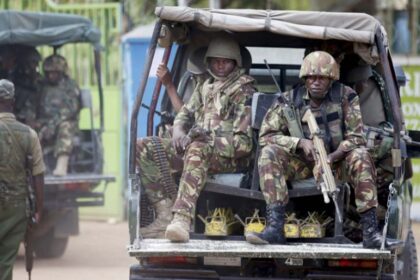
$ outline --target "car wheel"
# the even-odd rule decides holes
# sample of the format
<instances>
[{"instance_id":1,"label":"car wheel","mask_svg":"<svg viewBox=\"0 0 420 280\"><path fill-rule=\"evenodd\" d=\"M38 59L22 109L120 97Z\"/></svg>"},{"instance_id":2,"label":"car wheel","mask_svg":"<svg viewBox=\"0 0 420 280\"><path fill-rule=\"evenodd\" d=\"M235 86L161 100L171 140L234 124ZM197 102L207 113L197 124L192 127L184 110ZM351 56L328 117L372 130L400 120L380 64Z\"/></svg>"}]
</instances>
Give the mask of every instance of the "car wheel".
<instances>
[{"instance_id":1,"label":"car wheel","mask_svg":"<svg viewBox=\"0 0 420 280\"><path fill-rule=\"evenodd\" d=\"M64 253L66 249L68 242L69 237L54 237L54 229L52 228L44 235L39 237L34 240L34 249L36 257L43 258L57 258L61 257Z\"/></svg>"},{"instance_id":2,"label":"car wheel","mask_svg":"<svg viewBox=\"0 0 420 280\"><path fill-rule=\"evenodd\" d=\"M417 256L415 239L412 231L410 228L407 238L402 254L398 258L398 266L400 269L398 272L396 279L401 280L417 280L418 274L418 269Z\"/></svg>"}]
</instances>

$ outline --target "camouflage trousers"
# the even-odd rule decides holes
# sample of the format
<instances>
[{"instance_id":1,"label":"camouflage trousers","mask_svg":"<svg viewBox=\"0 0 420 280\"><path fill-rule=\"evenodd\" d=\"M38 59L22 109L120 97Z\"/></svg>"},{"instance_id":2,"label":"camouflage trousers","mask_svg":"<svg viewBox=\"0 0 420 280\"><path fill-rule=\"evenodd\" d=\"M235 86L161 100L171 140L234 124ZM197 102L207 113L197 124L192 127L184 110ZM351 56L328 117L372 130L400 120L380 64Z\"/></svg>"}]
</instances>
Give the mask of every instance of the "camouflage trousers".
<instances>
[{"instance_id":1,"label":"camouflage trousers","mask_svg":"<svg viewBox=\"0 0 420 280\"><path fill-rule=\"evenodd\" d=\"M242 160L238 160L230 158L220 157L217 152L217 148L202 142L192 142L186 149L182 155L176 153L172 145L171 139L162 138L158 138L162 145L170 167L171 172L173 176L181 174L177 196L174 204L173 211L194 218L196 203L200 193L204 187L208 174L228 172L236 172L248 163L247 159ZM162 174L156 161L154 155L154 144L151 136L137 140L137 165L142 185L148 198L152 204L156 203L169 196L165 192L162 182Z\"/></svg>"},{"instance_id":2,"label":"camouflage trousers","mask_svg":"<svg viewBox=\"0 0 420 280\"><path fill-rule=\"evenodd\" d=\"M302 158L295 154L290 154L281 147L277 145L269 145L262 148L258 163L260 179L260 187L267 204L280 203L284 205L288 203L288 192L286 180L290 180L305 179L313 176L313 165L309 164ZM363 212L373 207L377 207L377 202L376 173L371 156L365 149L360 148L350 151L344 160L344 168L338 171L340 179L348 178L350 184L354 187L357 210Z\"/></svg>"},{"instance_id":3,"label":"camouflage trousers","mask_svg":"<svg viewBox=\"0 0 420 280\"><path fill-rule=\"evenodd\" d=\"M74 137L78 130L78 126L77 122L73 121L63 121L56 127L54 136L50 139L42 140L43 148L47 150L49 148L53 150L55 158L62 154L70 155L74 144Z\"/></svg>"}]
</instances>

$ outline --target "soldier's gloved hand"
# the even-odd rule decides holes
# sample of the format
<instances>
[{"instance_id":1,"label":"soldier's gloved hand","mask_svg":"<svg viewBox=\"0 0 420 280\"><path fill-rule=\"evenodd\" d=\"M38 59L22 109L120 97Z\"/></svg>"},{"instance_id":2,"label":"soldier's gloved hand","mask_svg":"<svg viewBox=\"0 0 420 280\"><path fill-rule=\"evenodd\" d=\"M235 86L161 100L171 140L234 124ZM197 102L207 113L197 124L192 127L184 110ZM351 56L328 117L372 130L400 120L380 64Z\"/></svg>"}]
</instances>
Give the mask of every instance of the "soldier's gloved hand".
<instances>
[{"instance_id":1,"label":"soldier's gloved hand","mask_svg":"<svg viewBox=\"0 0 420 280\"><path fill-rule=\"evenodd\" d=\"M334 163L340 161L344 159L346 155L346 152L342 151L339 147L337 150L329 154L327 157L328 158L327 161L329 164Z\"/></svg>"},{"instance_id":2,"label":"soldier's gloved hand","mask_svg":"<svg viewBox=\"0 0 420 280\"><path fill-rule=\"evenodd\" d=\"M174 138L172 140L172 145L175 150L177 154L182 154L188 146L192 141L190 137L187 135L185 135L180 137Z\"/></svg>"},{"instance_id":3,"label":"soldier's gloved hand","mask_svg":"<svg viewBox=\"0 0 420 280\"><path fill-rule=\"evenodd\" d=\"M305 156L306 160L312 162L316 158L314 146L312 140L304 139L300 139L298 143L297 148L303 151Z\"/></svg>"},{"instance_id":4,"label":"soldier's gloved hand","mask_svg":"<svg viewBox=\"0 0 420 280\"><path fill-rule=\"evenodd\" d=\"M211 132L207 130L197 126L195 127L194 127L189 131L188 135L191 139L192 141L207 142L211 140L210 133Z\"/></svg>"}]
</instances>

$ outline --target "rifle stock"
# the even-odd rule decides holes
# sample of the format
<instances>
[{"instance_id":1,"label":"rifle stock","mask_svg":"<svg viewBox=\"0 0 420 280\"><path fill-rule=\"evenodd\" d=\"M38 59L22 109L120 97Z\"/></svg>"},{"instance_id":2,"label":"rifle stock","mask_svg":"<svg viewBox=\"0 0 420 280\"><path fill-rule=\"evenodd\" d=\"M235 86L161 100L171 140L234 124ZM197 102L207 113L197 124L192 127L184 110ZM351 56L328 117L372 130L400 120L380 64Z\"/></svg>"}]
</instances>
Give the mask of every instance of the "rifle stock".
<instances>
[{"instance_id":1,"label":"rifle stock","mask_svg":"<svg viewBox=\"0 0 420 280\"><path fill-rule=\"evenodd\" d=\"M339 209L337 204L336 197L338 191L333 173L330 166L327 161L328 157L325 149L324 142L320 136L321 132L312 111L308 109L303 116L302 121L307 123L313 140L315 150L316 160L321 167L322 176L321 177L322 181L320 185L324 200L325 203L329 203L331 197L335 205L336 210L339 215L338 216L341 223L341 217Z\"/></svg>"}]
</instances>

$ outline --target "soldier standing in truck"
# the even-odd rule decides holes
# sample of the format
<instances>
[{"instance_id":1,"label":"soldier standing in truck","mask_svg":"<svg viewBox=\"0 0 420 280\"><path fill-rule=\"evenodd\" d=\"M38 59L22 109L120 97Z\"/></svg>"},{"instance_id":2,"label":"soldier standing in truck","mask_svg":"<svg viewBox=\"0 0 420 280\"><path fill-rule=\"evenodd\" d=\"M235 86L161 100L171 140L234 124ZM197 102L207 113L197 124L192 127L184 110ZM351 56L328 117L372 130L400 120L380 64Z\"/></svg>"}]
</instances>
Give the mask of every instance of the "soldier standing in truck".
<instances>
[{"instance_id":1,"label":"soldier standing in truck","mask_svg":"<svg viewBox=\"0 0 420 280\"><path fill-rule=\"evenodd\" d=\"M305 57L298 76L304 80L304 85L285 93L269 110L264 118L260 132L259 144L262 148L258 163L260 178L260 186L267 204L268 225L262 233L250 233L246 235L247 241L254 244L285 244L284 230L285 208L288 202L286 179L304 179L319 174L314 161L314 146L307 126L301 123L303 138L293 137L284 114L284 106L287 106L283 98L288 98L294 103L296 115L300 115L299 120L304 112L309 109L313 112L321 129L329 163L333 165L340 162L344 163L347 174L340 174L348 177L350 184L354 187L357 210L361 216L361 224L363 232L363 247L368 248L380 248L382 239L378 229L376 210L378 204L375 167L372 159L365 146L365 140L363 136L363 127L358 96L354 90L336 81L339 79L339 66L331 55L322 51L315 51ZM398 241L387 239L385 244L387 248L393 247Z\"/></svg>"},{"instance_id":2,"label":"soldier standing in truck","mask_svg":"<svg viewBox=\"0 0 420 280\"><path fill-rule=\"evenodd\" d=\"M189 102L185 104L175 118L173 140L153 137L139 139L137 145L137 160L141 181L150 202L154 205L157 215L156 220L150 226L140 229L142 235L150 237L161 237L164 232L166 237L172 241L185 242L189 241L189 233L191 221L194 217L196 203L199 195L204 186L208 173L232 172L244 169L249 164L252 147L251 111L251 98L255 90L252 84L254 80L243 72L239 44L229 37L218 37L211 41L204 59L208 70L211 76L202 84L196 88ZM164 186L158 157L156 151L160 147L163 152L172 172L182 172L178 191L173 187Z\"/></svg>"}]
</instances>

